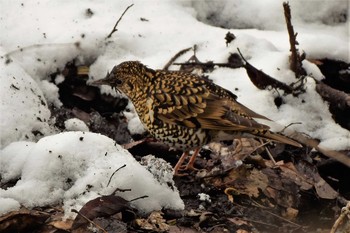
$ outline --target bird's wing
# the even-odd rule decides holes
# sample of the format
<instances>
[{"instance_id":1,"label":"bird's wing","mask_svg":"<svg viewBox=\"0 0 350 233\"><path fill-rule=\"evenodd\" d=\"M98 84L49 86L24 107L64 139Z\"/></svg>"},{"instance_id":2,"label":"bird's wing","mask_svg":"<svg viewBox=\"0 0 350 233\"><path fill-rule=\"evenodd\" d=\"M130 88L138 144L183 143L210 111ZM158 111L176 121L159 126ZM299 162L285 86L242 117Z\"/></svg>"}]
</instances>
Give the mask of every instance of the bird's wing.
<instances>
[{"instance_id":1,"label":"bird's wing","mask_svg":"<svg viewBox=\"0 0 350 233\"><path fill-rule=\"evenodd\" d=\"M177 77L172 72L172 79L163 76L166 74L162 75L163 79L155 87L153 95L155 99L154 113L158 119L168 123L181 125L192 128L199 128L217 130L231 130L240 131L260 129L268 129L268 126L260 124L253 119L252 117L265 118L235 101L233 94L227 91L227 95L222 92L227 90L220 88L220 92L214 90L212 87L208 88L208 81L201 79L194 75L188 75L186 79L180 78L185 74L183 73ZM216 84L209 83L211 86Z\"/></svg>"}]
</instances>

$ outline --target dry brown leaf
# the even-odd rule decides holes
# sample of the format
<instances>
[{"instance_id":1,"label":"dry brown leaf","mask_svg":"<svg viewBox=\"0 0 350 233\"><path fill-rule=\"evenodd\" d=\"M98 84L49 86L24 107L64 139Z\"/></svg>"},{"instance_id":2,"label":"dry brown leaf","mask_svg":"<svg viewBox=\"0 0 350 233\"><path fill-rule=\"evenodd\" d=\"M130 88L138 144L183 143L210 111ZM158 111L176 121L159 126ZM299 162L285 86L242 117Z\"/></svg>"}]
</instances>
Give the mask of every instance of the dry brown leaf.
<instances>
[{"instance_id":1,"label":"dry brown leaf","mask_svg":"<svg viewBox=\"0 0 350 233\"><path fill-rule=\"evenodd\" d=\"M157 232L166 232L170 230L169 226L166 222L163 217L163 213L160 211L155 211L151 213L147 219L136 219L135 221L136 223L141 229L146 230Z\"/></svg>"},{"instance_id":2,"label":"dry brown leaf","mask_svg":"<svg viewBox=\"0 0 350 233\"><path fill-rule=\"evenodd\" d=\"M23 209L22 210L10 212L0 217L0 232L24 232L28 230L29 229L38 228L44 225L45 221L51 216L48 213L40 211Z\"/></svg>"},{"instance_id":3,"label":"dry brown leaf","mask_svg":"<svg viewBox=\"0 0 350 233\"><path fill-rule=\"evenodd\" d=\"M67 219L69 220L61 221L63 220L59 221L53 221L48 223L47 225L50 225L56 228L56 229L65 230L70 230L72 226L73 222L73 220Z\"/></svg>"},{"instance_id":4,"label":"dry brown leaf","mask_svg":"<svg viewBox=\"0 0 350 233\"><path fill-rule=\"evenodd\" d=\"M337 198L339 194L319 175L317 168L313 165L304 161L300 161L297 165L296 168L301 175L312 182L312 184L316 191L318 196L321 198L328 199L333 199Z\"/></svg>"},{"instance_id":5,"label":"dry brown leaf","mask_svg":"<svg viewBox=\"0 0 350 233\"><path fill-rule=\"evenodd\" d=\"M293 163L289 162L290 163L286 163L278 167L282 170L282 174L284 177L289 179L298 185L303 190L308 190L312 188L313 187L313 183L311 179L307 177L303 176L298 172Z\"/></svg>"},{"instance_id":6,"label":"dry brown leaf","mask_svg":"<svg viewBox=\"0 0 350 233\"><path fill-rule=\"evenodd\" d=\"M298 210L291 207L289 207L284 210L286 211L282 213L282 216L287 219L289 220L293 220L297 217L299 212Z\"/></svg>"},{"instance_id":7,"label":"dry brown leaf","mask_svg":"<svg viewBox=\"0 0 350 233\"><path fill-rule=\"evenodd\" d=\"M238 226L245 225L250 225L247 221L237 217L233 217L235 218L227 218L227 220L231 221L233 223Z\"/></svg>"},{"instance_id":8,"label":"dry brown leaf","mask_svg":"<svg viewBox=\"0 0 350 233\"><path fill-rule=\"evenodd\" d=\"M107 217L113 215L129 208L129 201L126 200L118 196L110 195L106 196L104 196L93 199L86 203L81 209L75 219L72 226L72 229L76 229L83 225L87 223L87 221L82 215L91 220L92 220L98 217Z\"/></svg>"}]
</instances>

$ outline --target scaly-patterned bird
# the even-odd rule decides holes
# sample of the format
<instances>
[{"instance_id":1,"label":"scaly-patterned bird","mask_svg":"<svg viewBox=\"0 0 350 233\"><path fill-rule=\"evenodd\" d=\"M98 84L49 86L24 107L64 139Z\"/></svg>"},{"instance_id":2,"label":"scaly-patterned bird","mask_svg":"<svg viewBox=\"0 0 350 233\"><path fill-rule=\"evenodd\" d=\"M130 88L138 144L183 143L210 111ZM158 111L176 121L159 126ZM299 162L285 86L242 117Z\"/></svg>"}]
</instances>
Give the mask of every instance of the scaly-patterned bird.
<instances>
[{"instance_id":1,"label":"scaly-patterned bird","mask_svg":"<svg viewBox=\"0 0 350 233\"><path fill-rule=\"evenodd\" d=\"M300 144L284 136L270 131L268 126L257 122L253 118L269 119L258 114L237 102L234 94L210 81L193 74L177 71L154 70L149 68L137 61L128 61L115 66L111 72L103 79L92 82L92 85L108 85L124 93L131 100L140 119L144 126L154 138L167 144L171 147L185 151L175 166L175 175L179 174L185 159L191 150L195 150L184 170L194 169L193 165L201 147L213 141L231 140L235 138L248 137L254 137L263 138L299 147Z\"/></svg>"}]
</instances>

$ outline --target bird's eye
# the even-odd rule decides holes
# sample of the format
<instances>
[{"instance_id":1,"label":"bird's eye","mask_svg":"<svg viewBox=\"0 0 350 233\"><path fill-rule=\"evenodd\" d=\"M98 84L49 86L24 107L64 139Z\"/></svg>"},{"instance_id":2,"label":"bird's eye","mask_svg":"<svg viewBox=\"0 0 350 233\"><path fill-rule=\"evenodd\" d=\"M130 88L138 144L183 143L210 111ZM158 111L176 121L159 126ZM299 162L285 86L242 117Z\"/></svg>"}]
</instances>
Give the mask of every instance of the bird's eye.
<instances>
[{"instance_id":1,"label":"bird's eye","mask_svg":"<svg viewBox=\"0 0 350 233\"><path fill-rule=\"evenodd\" d=\"M121 85L122 84L122 80L118 79L117 78L116 83L117 85Z\"/></svg>"}]
</instances>

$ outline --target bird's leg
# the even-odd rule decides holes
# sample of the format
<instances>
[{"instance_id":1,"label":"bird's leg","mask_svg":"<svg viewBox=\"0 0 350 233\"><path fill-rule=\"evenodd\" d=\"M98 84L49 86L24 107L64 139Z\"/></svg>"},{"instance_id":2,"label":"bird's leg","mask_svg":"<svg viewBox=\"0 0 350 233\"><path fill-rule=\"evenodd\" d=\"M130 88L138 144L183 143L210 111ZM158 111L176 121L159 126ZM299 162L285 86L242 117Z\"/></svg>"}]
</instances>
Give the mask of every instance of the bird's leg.
<instances>
[{"instance_id":1,"label":"bird's leg","mask_svg":"<svg viewBox=\"0 0 350 233\"><path fill-rule=\"evenodd\" d=\"M189 155L188 151L185 151L181 156L174 168L174 175L177 176L179 175L179 170L182 170L181 167L185 160L188 156Z\"/></svg>"},{"instance_id":2,"label":"bird's leg","mask_svg":"<svg viewBox=\"0 0 350 233\"><path fill-rule=\"evenodd\" d=\"M196 158L199 153L200 149L201 148L197 148L192 155L187 165L186 164L185 170L198 170L193 166Z\"/></svg>"}]
</instances>

